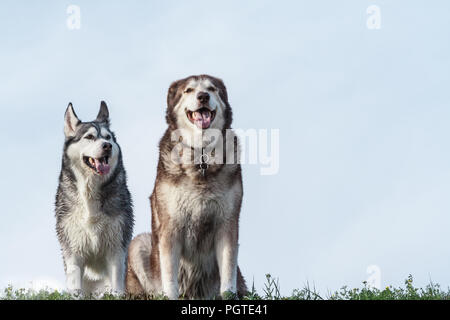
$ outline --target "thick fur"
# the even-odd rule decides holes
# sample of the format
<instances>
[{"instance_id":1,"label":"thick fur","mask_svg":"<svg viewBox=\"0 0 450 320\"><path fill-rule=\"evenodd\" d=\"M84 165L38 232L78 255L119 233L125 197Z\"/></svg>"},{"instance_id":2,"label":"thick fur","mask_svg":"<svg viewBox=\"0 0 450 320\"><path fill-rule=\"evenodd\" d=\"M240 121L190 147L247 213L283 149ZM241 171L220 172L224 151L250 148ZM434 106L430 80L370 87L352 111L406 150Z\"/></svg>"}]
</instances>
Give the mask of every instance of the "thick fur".
<instances>
[{"instance_id":1,"label":"thick fur","mask_svg":"<svg viewBox=\"0 0 450 320\"><path fill-rule=\"evenodd\" d=\"M202 130L190 123L186 116L186 111L197 109L195 96L200 92L208 92L210 96L209 108L217 112L210 128L224 132L231 127L232 115L225 86L221 80L207 75L189 77L175 82L169 88L167 100L168 105L166 119L169 127L160 141L160 154L155 185L150 199L152 212L152 234L142 234L135 238L130 245L127 270L127 291L131 294L163 294L172 299L182 297L192 299L212 299L229 292L245 295L247 291L246 284L237 264L239 217L243 193L241 171L239 163L227 164L219 161L210 163L203 177L198 164L190 162L178 164L171 159L174 148L181 145L173 139L174 132L179 129L202 136ZM190 152L194 149L190 141L184 139L179 152L185 160L192 157ZM231 146L237 159L238 145L236 139L223 140L224 146Z\"/></svg>"},{"instance_id":2,"label":"thick fur","mask_svg":"<svg viewBox=\"0 0 450 320\"><path fill-rule=\"evenodd\" d=\"M71 291L81 291L87 293L98 293L109 291L120 293L124 291L126 264L126 253L131 239L134 222L131 197L126 184L126 173L123 165L121 151L114 134L109 128L109 114L106 105L103 101L97 120L90 122L81 122L77 117L70 103L65 116L65 139L62 165L56 197L56 231L61 246L66 276L67 289ZM110 173L104 175L95 174L83 161L83 156L98 157L102 156L102 144L108 142L112 145L109 163L111 167ZM92 135L95 139L87 139L87 135Z\"/></svg>"}]
</instances>

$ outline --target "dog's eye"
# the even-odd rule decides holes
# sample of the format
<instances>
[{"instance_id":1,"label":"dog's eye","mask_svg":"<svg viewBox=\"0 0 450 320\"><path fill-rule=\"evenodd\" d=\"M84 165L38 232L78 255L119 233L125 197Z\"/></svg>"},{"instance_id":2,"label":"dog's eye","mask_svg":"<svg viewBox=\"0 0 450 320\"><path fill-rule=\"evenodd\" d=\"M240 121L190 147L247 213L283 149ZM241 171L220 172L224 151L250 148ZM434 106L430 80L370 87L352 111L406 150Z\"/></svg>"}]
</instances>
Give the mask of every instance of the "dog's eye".
<instances>
[{"instance_id":1,"label":"dog's eye","mask_svg":"<svg viewBox=\"0 0 450 320\"><path fill-rule=\"evenodd\" d=\"M211 86L207 88L208 91L212 91L212 92L216 91L216 88L212 86Z\"/></svg>"},{"instance_id":2,"label":"dog's eye","mask_svg":"<svg viewBox=\"0 0 450 320\"><path fill-rule=\"evenodd\" d=\"M107 135L105 138L106 140L110 140L111 139L111 135Z\"/></svg>"},{"instance_id":3,"label":"dog's eye","mask_svg":"<svg viewBox=\"0 0 450 320\"><path fill-rule=\"evenodd\" d=\"M193 91L195 89L191 88L186 88L188 89L184 89L186 90L183 92L188 93L189 93Z\"/></svg>"},{"instance_id":4,"label":"dog's eye","mask_svg":"<svg viewBox=\"0 0 450 320\"><path fill-rule=\"evenodd\" d=\"M92 134L90 134L86 136L85 139L92 140L96 139L95 138Z\"/></svg>"}]
</instances>

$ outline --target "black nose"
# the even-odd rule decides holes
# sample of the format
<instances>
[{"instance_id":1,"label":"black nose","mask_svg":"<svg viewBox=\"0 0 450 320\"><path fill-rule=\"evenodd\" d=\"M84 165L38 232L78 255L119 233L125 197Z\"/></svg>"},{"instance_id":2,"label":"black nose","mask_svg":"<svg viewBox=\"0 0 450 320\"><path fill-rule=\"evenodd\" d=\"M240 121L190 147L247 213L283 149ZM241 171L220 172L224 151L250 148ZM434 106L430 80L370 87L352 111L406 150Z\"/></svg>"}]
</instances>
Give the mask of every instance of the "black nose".
<instances>
[{"instance_id":1,"label":"black nose","mask_svg":"<svg viewBox=\"0 0 450 320\"><path fill-rule=\"evenodd\" d=\"M198 99L200 103L205 103L209 102L210 97L209 93L205 92L199 92L197 95L197 99Z\"/></svg>"},{"instance_id":2,"label":"black nose","mask_svg":"<svg viewBox=\"0 0 450 320\"><path fill-rule=\"evenodd\" d=\"M111 151L112 147L111 143L110 143L104 142L106 143L103 143L102 147L104 151Z\"/></svg>"}]
</instances>

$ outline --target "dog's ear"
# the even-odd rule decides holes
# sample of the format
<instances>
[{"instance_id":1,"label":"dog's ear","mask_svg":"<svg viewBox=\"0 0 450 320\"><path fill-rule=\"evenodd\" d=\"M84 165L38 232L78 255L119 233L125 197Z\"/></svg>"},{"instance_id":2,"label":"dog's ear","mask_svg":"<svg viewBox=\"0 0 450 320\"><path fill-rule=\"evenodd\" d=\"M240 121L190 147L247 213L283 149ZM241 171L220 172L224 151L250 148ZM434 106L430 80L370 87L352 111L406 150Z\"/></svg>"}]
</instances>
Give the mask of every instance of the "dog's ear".
<instances>
[{"instance_id":1,"label":"dog's ear","mask_svg":"<svg viewBox=\"0 0 450 320\"><path fill-rule=\"evenodd\" d=\"M70 137L74 136L77 129L81 122L78 118L73 108L72 103L69 103L65 113L65 121L64 132L66 137Z\"/></svg>"},{"instance_id":2,"label":"dog's ear","mask_svg":"<svg viewBox=\"0 0 450 320\"><path fill-rule=\"evenodd\" d=\"M232 111L228 100L228 96L226 87L224 83L221 79L213 77L211 77L211 79L214 85L218 90L218 93L220 97L220 99L224 102L225 106L224 115L225 119L225 123L224 127L226 128L230 128L231 127L232 119Z\"/></svg>"},{"instance_id":3,"label":"dog's ear","mask_svg":"<svg viewBox=\"0 0 450 320\"><path fill-rule=\"evenodd\" d=\"M167 96L167 105L166 116L166 120L169 125L173 125L176 123L176 119L172 111L174 107L179 101L181 97L181 93L179 89L184 83L185 79L181 80L180 80L173 82L169 88Z\"/></svg>"},{"instance_id":4,"label":"dog's ear","mask_svg":"<svg viewBox=\"0 0 450 320\"><path fill-rule=\"evenodd\" d=\"M227 90L225 86L223 81L221 79L213 77L210 77L213 79L211 79L214 85L218 88L218 92L221 99L227 106L229 106Z\"/></svg>"},{"instance_id":5,"label":"dog's ear","mask_svg":"<svg viewBox=\"0 0 450 320\"><path fill-rule=\"evenodd\" d=\"M167 104L168 108L173 108L178 102L181 97L181 94L178 89L184 82L184 80L179 80L174 82L173 82L169 88L167 96Z\"/></svg>"},{"instance_id":6,"label":"dog's ear","mask_svg":"<svg viewBox=\"0 0 450 320\"><path fill-rule=\"evenodd\" d=\"M100 109L96 119L96 122L105 123L109 125L109 111L107 106L105 102L103 101L101 101Z\"/></svg>"}]
</instances>

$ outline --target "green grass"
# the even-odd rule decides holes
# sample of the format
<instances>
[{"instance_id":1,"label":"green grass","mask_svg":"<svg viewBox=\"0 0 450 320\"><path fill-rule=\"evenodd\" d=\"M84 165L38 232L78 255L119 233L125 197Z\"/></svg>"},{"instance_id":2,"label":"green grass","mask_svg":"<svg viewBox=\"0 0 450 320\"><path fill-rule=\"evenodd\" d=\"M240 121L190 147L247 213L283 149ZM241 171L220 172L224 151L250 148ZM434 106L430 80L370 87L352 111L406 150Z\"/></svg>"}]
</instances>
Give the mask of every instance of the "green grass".
<instances>
[{"instance_id":1,"label":"green grass","mask_svg":"<svg viewBox=\"0 0 450 320\"><path fill-rule=\"evenodd\" d=\"M249 294L242 299L245 300L450 300L450 289L443 291L439 285L431 282L424 288L418 288L414 286L411 274L405 281L403 287L396 288L391 286L386 287L382 290L371 288L364 281L361 288L357 288L351 289L346 286L335 292L329 293L323 296L313 287L307 284L301 289L295 289L290 296L282 296L280 293L280 287L278 279L274 278L269 274L267 274L262 294L258 294L253 284ZM120 296L109 294L105 294L101 296L96 296L72 295L66 292L62 292L45 290L35 291L24 289L15 289L9 285L0 296L0 300L92 300L90 299L103 300L136 299L151 299L160 300L165 298L160 296L131 297L126 295Z\"/></svg>"}]
</instances>

